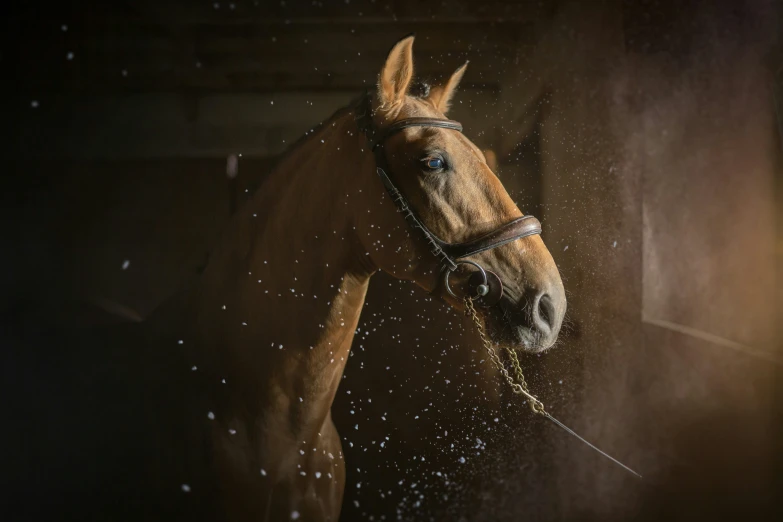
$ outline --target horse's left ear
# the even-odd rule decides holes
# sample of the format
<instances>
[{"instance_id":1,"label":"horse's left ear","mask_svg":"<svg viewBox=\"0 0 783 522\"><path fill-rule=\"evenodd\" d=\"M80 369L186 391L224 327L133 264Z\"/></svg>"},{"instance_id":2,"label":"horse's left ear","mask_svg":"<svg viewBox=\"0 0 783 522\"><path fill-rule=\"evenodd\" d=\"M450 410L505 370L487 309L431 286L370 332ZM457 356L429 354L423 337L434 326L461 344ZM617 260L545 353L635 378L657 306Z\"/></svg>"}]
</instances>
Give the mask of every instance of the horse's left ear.
<instances>
[{"instance_id":1,"label":"horse's left ear","mask_svg":"<svg viewBox=\"0 0 783 522\"><path fill-rule=\"evenodd\" d=\"M397 42L390 52L379 77L378 88L378 94L380 105L380 109L391 112L398 108L402 103L409 87L413 76L413 63L412 48L415 37L411 35Z\"/></svg>"},{"instance_id":2,"label":"horse's left ear","mask_svg":"<svg viewBox=\"0 0 783 522\"><path fill-rule=\"evenodd\" d=\"M466 62L454 72L445 85L433 88L431 90L428 98L435 107L437 109L444 114L445 114L449 111L451 99L463 76L469 62Z\"/></svg>"}]
</instances>

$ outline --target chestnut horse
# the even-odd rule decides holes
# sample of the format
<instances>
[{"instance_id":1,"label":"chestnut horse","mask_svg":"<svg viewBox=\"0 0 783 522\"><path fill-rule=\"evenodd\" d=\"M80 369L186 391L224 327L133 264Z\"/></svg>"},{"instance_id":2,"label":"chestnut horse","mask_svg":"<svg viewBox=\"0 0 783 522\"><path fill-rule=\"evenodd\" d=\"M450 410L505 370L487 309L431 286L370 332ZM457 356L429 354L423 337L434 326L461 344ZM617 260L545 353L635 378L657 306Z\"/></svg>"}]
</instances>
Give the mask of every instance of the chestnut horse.
<instances>
[{"instance_id":1,"label":"chestnut horse","mask_svg":"<svg viewBox=\"0 0 783 522\"><path fill-rule=\"evenodd\" d=\"M157 520L339 520L346 466L330 410L344 370L371 276L379 270L415 283L461 311L464 305L459 294L477 270L464 263L450 274L453 294L443 287L441 260L430 252L432 246L407 223L376 173L377 159L358 120L364 116L379 134L412 117L443 121L466 66L460 67L445 84L419 96L411 93L413 36L395 44L380 73L378 87L362 115L355 105L340 110L287 154L251 200L237 213L198 281L186 292L164 305L139 327L120 336L96 336L98 351L83 340L53 354L39 350L15 350L6 385L29 400L10 414L21 418L24 428L7 447L19 453L8 458L17 477L14 506L32 518L56 512L55 518ZM465 243L522 220L522 215L487 164L482 152L453 126L414 125L399 129L382 144L390 177L430 233L449 243ZM501 280L504 292L497 305L478 309L493 341L528 352L543 351L555 342L567 304L558 270L539 235L533 234L466 256ZM19 329L8 346L29 345L32 327ZM54 344L48 334L36 334L38 346ZM33 377L17 369L23 364L38 371Z\"/></svg>"}]
</instances>

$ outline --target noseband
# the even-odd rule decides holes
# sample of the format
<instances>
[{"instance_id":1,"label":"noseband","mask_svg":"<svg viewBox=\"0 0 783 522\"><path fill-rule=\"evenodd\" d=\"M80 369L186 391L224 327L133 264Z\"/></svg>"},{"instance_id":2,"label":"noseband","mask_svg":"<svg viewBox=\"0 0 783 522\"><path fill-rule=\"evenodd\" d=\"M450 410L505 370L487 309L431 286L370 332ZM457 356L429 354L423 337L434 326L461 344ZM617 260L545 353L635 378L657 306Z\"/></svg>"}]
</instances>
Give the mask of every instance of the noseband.
<instances>
[{"instance_id":1,"label":"noseband","mask_svg":"<svg viewBox=\"0 0 783 522\"><path fill-rule=\"evenodd\" d=\"M414 229L418 229L430 245L432 254L439 260L446 290L452 297L459 298L450 287L449 276L462 264L472 265L478 269L468 282L476 288L476 303L485 307L495 305L503 295L503 286L499 277L476 262L464 258L496 248L521 238L541 233L541 224L535 217L527 215L505 224L496 229L473 240L461 243L448 243L439 238L427 227L411 208L407 199L390 178L391 172L384 149L384 142L395 134L407 128L416 127L427 127L454 130L461 133L463 128L459 122L447 119L417 117L400 120L383 130L376 129L372 120L371 101L372 94L368 92L362 98L356 108L356 118L360 128L367 137L375 157L376 171L384 186L397 207Z\"/></svg>"}]
</instances>

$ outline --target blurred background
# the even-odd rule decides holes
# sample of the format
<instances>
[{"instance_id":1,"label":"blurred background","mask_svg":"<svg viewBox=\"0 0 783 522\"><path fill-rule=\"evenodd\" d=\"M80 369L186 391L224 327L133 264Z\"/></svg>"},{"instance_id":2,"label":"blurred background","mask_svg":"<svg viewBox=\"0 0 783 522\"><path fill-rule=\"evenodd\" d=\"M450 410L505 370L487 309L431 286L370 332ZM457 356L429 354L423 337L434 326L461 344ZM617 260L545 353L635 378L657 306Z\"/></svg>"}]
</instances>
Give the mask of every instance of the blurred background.
<instances>
[{"instance_id":1,"label":"blurred background","mask_svg":"<svg viewBox=\"0 0 783 522\"><path fill-rule=\"evenodd\" d=\"M523 361L530 385L557 418L645 476L641 482L516 403L484 360L480 344L466 321L410 284L376 274L333 411L346 454L348 474L342 520L767 520L779 509L783 480L783 347L781 341L783 231L783 50L779 39L783 10L774 0L731 2L626 1L376 0L296 1L129 0L104 2L20 2L4 5L0 68L3 74L2 250L0 264L3 312L22 306L63 324L88 326L140 320L198 275L229 217L258 186L288 145L375 82L388 50L400 38L414 31L416 75L436 85L466 60L471 61L450 116L464 123L465 134L494 158L499 176L522 211L541 218L544 238L561 271L569 298L568 326L555 350Z\"/></svg>"}]
</instances>

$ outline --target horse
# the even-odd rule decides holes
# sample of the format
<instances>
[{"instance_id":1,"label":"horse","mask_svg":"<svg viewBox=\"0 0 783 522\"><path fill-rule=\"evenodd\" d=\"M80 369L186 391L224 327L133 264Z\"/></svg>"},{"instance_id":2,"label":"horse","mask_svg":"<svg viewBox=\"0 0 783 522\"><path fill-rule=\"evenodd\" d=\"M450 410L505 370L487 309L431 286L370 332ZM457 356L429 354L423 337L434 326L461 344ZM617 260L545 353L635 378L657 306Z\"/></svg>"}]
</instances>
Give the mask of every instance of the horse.
<instances>
[{"instance_id":1,"label":"horse","mask_svg":"<svg viewBox=\"0 0 783 522\"><path fill-rule=\"evenodd\" d=\"M423 90L413 81L413 35L394 44L381 70L376 88L340 110L295 144L231 221L199 278L183 293L169 300L139 325L97 332L86 338L48 330L20 315L5 335L7 361L3 364L5 395L22 397L9 413L23 429L8 433L5 488L16 519L141 520L339 520L345 481L345 466L340 439L330 413L356 331L371 276L379 271L410 281L462 313L469 298L494 344L536 354L555 344L567 305L559 272L540 235L540 223L517 208L479 150L446 115L467 65L460 66L443 85Z\"/></svg>"}]
</instances>

